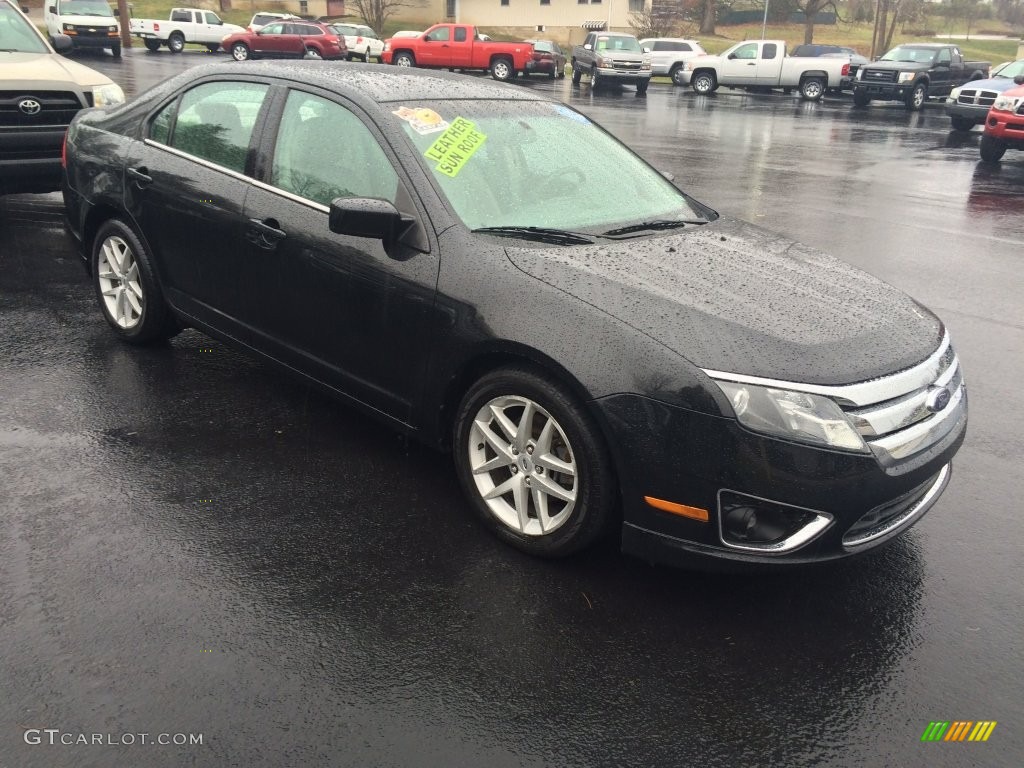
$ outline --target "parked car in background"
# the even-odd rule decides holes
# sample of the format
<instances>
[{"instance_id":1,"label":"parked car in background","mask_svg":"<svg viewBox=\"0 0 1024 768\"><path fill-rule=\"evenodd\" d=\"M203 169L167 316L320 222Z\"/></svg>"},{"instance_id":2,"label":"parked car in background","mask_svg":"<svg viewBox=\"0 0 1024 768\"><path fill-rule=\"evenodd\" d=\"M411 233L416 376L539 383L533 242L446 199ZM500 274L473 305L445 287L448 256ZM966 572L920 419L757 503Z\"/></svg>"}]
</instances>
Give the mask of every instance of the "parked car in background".
<instances>
[{"instance_id":1,"label":"parked car in background","mask_svg":"<svg viewBox=\"0 0 1024 768\"><path fill-rule=\"evenodd\" d=\"M983 124L991 107L1000 94L1014 87L1014 78L1024 73L1024 58L1013 62L1005 62L993 70L989 79L973 81L965 85L954 87L946 101L946 113L950 116L952 129L969 132L975 125Z\"/></svg>"},{"instance_id":2,"label":"parked car in background","mask_svg":"<svg viewBox=\"0 0 1024 768\"><path fill-rule=\"evenodd\" d=\"M237 62L255 58L298 58L343 59L348 57L344 39L329 26L321 23L303 20L273 21L256 32L243 31L223 38L222 45Z\"/></svg>"},{"instance_id":3,"label":"parked car in background","mask_svg":"<svg viewBox=\"0 0 1024 768\"><path fill-rule=\"evenodd\" d=\"M60 188L62 143L68 125L80 109L96 106L110 106L124 102L123 90L106 76L57 53L71 51L73 44L69 36L62 33L53 36L56 50L14 2L0 0L0 194L53 192ZM8 238L0 248L15 247Z\"/></svg>"},{"instance_id":4,"label":"parked car in background","mask_svg":"<svg viewBox=\"0 0 1024 768\"><path fill-rule=\"evenodd\" d=\"M689 83L698 94L710 94L720 86L750 89L766 89L781 88L785 90L798 89L802 99L818 101L827 90L839 88L845 78L849 77L850 65L848 60L823 57L800 57L787 55L785 40L751 40L738 43L716 56L704 55L685 61L680 76L684 83Z\"/></svg>"},{"instance_id":5,"label":"parked car in background","mask_svg":"<svg viewBox=\"0 0 1024 768\"><path fill-rule=\"evenodd\" d=\"M450 453L467 502L485 526L510 545L544 557L568 555L614 532L626 550L650 560L784 567L850 557L891 541L920 521L945 488L967 427L967 396L957 356L942 321L911 297L837 259L751 224L721 216L686 194L583 113L531 92L445 72L267 63L242 68L229 61L193 68L147 91L119 110L80 113L68 132L64 198L70 230L79 244L101 320L126 344L161 343L188 325L271 362L401 432ZM345 471L321 481L345 484Z\"/></svg>"},{"instance_id":6,"label":"parked car in background","mask_svg":"<svg viewBox=\"0 0 1024 768\"><path fill-rule=\"evenodd\" d=\"M527 61L525 74L545 74L551 78L565 78L566 57L557 43L547 40L525 40L533 46L533 57Z\"/></svg>"},{"instance_id":7,"label":"parked car in background","mask_svg":"<svg viewBox=\"0 0 1024 768\"><path fill-rule=\"evenodd\" d=\"M489 70L494 80L509 81L527 70L527 62L532 60L533 49L529 43L497 42L485 40L479 29L471 25L443 23L434 25L419 37L401 38L392 38L385 42L382 62L402 67L444 68L466 70Z\"/></svg>"},{"instance_id":8,"label":"parked car in background","mask_svg":"<svg viewBox=\"0 0 1024 768\"><path fill-rule=\"evenodd\" d=\"M983 162L997 162L1002 158L1007 149L1024 150L1024 75L1017 75L1013 81L1016 86L1001 93L995 100L988 114L980 144L980 155Z\"/></svg>"},{"instance_id":9,"label":"parked car in background","mask_svg":"<svg viewBox=\"0 0 1024 768\"><path fill-rule=\"evenodd\" d=\"M854 84L854 103L858 106L865 106L873 100L902 101L908 110L920 110L929 97L948 96L952 89L968 82L988 77L990 62L965 60L957 45L914 43L900 45L885 53L879 60L863 66L858 70Z\"/></svg>"},{"instance_id":10,"label":"parked car in background","mask_svg":"<svg viewBox=\"0 0 1024 768\"><path fill-rule=\"evenodd\" d=\"M282 21L294 19L300 19L300 17L292 14L272 12L257 12L252 18L246 29L251 32L255 32L260 30L264 26L275 21Z\"/></svg>"},{"instance_id":11,"label":"parked car in background","mask_svg":"<svg viewBox=\"0 0 1024 768\"><path fill-rule=\"evenodd\" d=\"M168 20L142 19L132 18L130 25L131 34L142 39L148 51L155 52L164 44L173 53L181 53L187 43L202 44L211 51L220 50L222 38L230 34L244 32L244 27L223 22L217 14L210 10L185 8L176 8L171 10Z\"/></svg>"},{"instance_id":12,"label":"parked car in background","mask_svg":"<svg viewBox=\"0 0 1024 768\"><path fill-rule=\"evenodd\" d=\"M401 30L394 33L389 39L398 38L413 38L422 36L423 32L421 31L405 30Z\"/></svg>"},{"instance_id":13,"label":"parked car in background","mask_svg":"<svg viewBox=\"0 0 1024 768\"><path fill-rule=\"evenodd\" d=\"M383 53L384 43L373 29L365 25L337 23L332 22L328 25L340 36L344 37L349 59L359 58L368 63L371 58L375 58L379 61Z\"/></svg>"},{"instance_id":14,"label":"parked car in background","mask_svg":"<svg viewBox=\"0 0 1024 768\"><path fill-rule=\"evenodd\" d=\"M646 38L639 41L641 48L649 50L653 76L670 76L676 86L685 84L677 76L681 71L683 62L689 59L706 53L700 43L695 40L671 38Z\"/></svg>"},{"instance_id":15,"label":"parked car in background","mask_svg":"<svg viewBox=\"0 0 1024 768\"><path fill-rule=\"evenodd\" d=\"M596 89L602 85L614 82L635 86L637 96L646 95L651 76L651 55L643 51L635 36L627 34L603 32L592 32L587 35L582 44L575 46L572 52L572 84L579 85L583 74L590 74L591 88Z\"/></svg>"},{"instance_id":16,"label":"parked car in background","mask_svg":"<svg viewBox=\"0 0 1024 768\"><path fill-rule=\"evenodd\" d=\"M870 59L858 53L855 49L836 45L816 44L804 44L798 46L791 51L791 56L840 58L850 61L849 76L844 78L841 87L842 91L851 89L858 69L864 65L870 63Z\"/></svg>"},{"instance_id":17,"label":"parked car in background","mask_svg":"<svg viewBox=\"0 0 1024 768\"><path fill-rule=\"evenodd\" d=\"M44 19L51 44L59 34L67 35L71 40L73 48L109 49L115 58L120 58L121 51L120 25L114 11L106 0L46 0Z\"/></svg>"}]
</instances>

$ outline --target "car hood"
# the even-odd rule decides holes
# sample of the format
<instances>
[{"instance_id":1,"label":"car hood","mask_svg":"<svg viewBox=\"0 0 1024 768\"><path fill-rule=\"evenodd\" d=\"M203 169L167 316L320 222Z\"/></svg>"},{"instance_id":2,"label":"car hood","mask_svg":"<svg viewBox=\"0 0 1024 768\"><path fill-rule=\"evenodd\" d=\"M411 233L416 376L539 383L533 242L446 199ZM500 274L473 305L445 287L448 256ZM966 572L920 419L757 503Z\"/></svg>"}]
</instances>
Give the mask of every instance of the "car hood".
<instances>
[{"instance_id":1,"label":"car hood","mask_svg":"<svg viewBox=\"0 0 1024 768\"><path fill-rule=\"evenodd\" d=\"M926 71L930 69L931 65L927 63L921 62L884 61L878 60L865 65L861 68L868 69L893 71L891 70L904 71Z\"/></svg>"},{"instance_id":2,"label":"car hood","mask_svg":"<svg viewBox=\"0 0 1024 768\"><path fill-rule=\"evenodd\" d=\"M551 248L506 248L509 259L526 273L605 312L654 339L701 368L789 381L829 385L846 384L883 376L918 363L934 351L941 339L943 325L933 314L900 291L838 259L745 222L723 219L660 236L583 246Z\"/></svg>"},{"instance_id":3,"label":"car hood","mask_svg":"<svg viewBox=\"0 0 1024 768\"><path fill-rule=\"evenodd\" d=\"M989 90L999 92L1003 92L1015 87L1015 84L1012 78L999 77L988 79L971 81L961 86L964 88L978 90Z\"/></svg>"},{"instance_id":4,"label":"car hood","mask_svg":"<svg viewBox=\"0 0 1024 768\"><path fill-rule=\"evenodd\" d=\"M38 87L37 84L44 84L47 90L53 90L56 83L66 82L71 90L83 87L108 84L112 81L104 75L58 54L50 53L7 53L0 56L0 76L3 80L5 89L12 90Z\"/></svg>"}]
</instances>

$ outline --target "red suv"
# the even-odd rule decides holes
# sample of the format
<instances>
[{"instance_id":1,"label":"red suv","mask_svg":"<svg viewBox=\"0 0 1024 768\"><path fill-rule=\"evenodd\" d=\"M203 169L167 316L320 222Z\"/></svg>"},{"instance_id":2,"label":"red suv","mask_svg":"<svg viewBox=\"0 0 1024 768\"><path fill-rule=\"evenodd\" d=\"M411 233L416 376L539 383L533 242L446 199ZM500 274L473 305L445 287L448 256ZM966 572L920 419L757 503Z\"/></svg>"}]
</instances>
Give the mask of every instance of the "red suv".
<instances>
[{"instance_id":1,"label":"red suv","mask_svg":"<svg viewBox=\"0 0 1024 768\"><path fill-rule=\"evenodd\" d=\"M1012 88L999 95L989 110L980 144L981 159L986 162L995 162L1000 160L1007 149L1017 149L1024 150L1024 75L1020 75L1013 80L1019 87Z\"/></svg>"},{"instance_id":2,"label":"red suv","mask_svg":"<svg viewBox=\"0 0 1024 768\"><path fill-rule=\"evenodd\" d=\"M221 44L238 61L261 57L286 58L301 58L305 57L329 59L346 59L347 49L344 40L328 27L320 23L296 19L275 21L262 27L256 32L245 31L224 37Z\"/></svg>"}]
</instances>

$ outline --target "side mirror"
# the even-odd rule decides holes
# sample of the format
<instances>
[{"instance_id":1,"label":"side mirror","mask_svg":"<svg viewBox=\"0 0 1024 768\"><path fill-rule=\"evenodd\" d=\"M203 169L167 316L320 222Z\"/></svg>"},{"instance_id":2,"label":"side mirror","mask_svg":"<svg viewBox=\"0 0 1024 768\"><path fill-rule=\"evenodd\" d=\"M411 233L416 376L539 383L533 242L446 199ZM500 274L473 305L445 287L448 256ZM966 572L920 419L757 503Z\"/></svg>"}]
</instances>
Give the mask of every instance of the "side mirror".
<instances>
[{"instance_id":1,"label":"side mirror","mask_svg":"<svg viewBox=\"0 0 1024 768\"><path fill-rule=\"evenodd\" d=\"M70 51L73 47L73 42L70 36L63 34L58 34L53 36L53 48L59 53L65 53Z\"/></svg>"},{"instance_id":2,"label":"side mirror","mask_svg":"<svg viewBox=\"0 0 1024 768\"><path fill-rule=\"evenodd\" d=\"M1019 75L1014 78L1013 82L1018 85L1024 85L1024 75Z\"/></svg>"},{"instance_id":3,"label":"side mirror","mask_svg":"<svg viewBox=\"0 0 1024 768\"><path fill-rule=\"evenodd\" d=\"M55 5L52 5L48 7L48 13L55 15L57 14L57 10Z\"/></svg>"},{"instance_id":4,"label":"side mirror","mask_svg":"<svg viewBox=\"0 0 1024 768\"><path fill-rule=\"evenodd\" d=\"M736 59L737 57L735 53L732 53L728 55L727 59L732 60Z\"/></svg>"},{"instance_id":5,"label":"side mirror","mask_svg":"<svg viewBox=\"0 0 1024 768\"><path fill-rule=\"evenodd\" d=\"M376 198L337 198L330 204L329 219L329 228L332 233L352 236L379 239L384 242L385 247L393 243L414 223L414 219L402 215L391 202Z\"/></svg>"},{"instance_id":6,"label":"side mirror","mask_svg":"<svg viewBox=\"0 0 1024 768\"><path fill-rule=\"evenodd\" d=\"M590 44L586 44L582 47L586 50L592 50L592 45Z\"/></svg>"}]
</instances>

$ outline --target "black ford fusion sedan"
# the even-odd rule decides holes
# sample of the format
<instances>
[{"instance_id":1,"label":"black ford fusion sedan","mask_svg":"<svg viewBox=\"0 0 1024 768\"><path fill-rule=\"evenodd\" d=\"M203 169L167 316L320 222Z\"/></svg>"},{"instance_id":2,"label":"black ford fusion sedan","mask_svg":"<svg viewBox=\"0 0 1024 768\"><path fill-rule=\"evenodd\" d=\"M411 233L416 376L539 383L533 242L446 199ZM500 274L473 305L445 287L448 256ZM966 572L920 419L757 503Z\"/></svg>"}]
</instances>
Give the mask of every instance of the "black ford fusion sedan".
<instances>
[{"instance_id":1,"label":"black ford fusion sedan","mask_svg":"<svg viewBox=\"0 0 1024 768\"><path fill-rule=\"evenodd\" d=\"M532 554L555 556L580 550L604 534L619 533L624 549L653 561L777 565L830 560L869 550L905 532L932 506L950 479L950 463L966 432L967 403L960 367L942 322L913 299L843 262L740 221L725 219L684 193L600 127L573 109L514 87L445 73L298 63L213 64L180 75L125 106L83 112L72 123L66 139L65 203L103 314L114 332L133 345L165 340L188 325L281 365L399 430L453 454L457 475L474 512L502 539Z\"/></svg>"}]
</instances>

